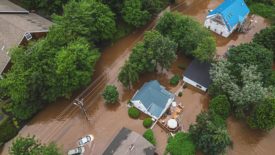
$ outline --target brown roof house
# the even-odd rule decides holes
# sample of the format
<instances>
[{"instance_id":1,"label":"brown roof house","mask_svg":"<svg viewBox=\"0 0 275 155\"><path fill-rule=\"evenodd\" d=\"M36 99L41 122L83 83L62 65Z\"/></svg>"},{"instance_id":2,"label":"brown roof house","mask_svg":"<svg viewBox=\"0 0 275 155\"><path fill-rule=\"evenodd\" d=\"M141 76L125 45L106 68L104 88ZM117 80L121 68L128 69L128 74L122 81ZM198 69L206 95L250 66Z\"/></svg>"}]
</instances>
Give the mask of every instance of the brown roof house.
<instances>
[{"instance_id":1,"label":"brown roof house","mask_svg":"<svg viewBox=\"0 0 275 155\"><path fill-rule=\"evenodd\" d=\"M139 134L126 128L122 128L120 131L109 145L105 151L104 151L103 155L154 155L155 151L155 147L142 136Z\"/></svg>"},{"instance_id":2,"label":"brown roof house","mask_svg":"<svg viewBox=\"0 0 275 155\"><path fill-rule=\"evenodd\" d=\"M10 57L9 52L10 49L17 46L26 44L29 40L36 39L41 38L39 37L45 36L49 29L52 24L52 22L34 13L30 13L30 12L13 3L8 0L0 0L0 56L0 77L4 71L7 67L10 61Z\"/></svg>"}]
</instances>

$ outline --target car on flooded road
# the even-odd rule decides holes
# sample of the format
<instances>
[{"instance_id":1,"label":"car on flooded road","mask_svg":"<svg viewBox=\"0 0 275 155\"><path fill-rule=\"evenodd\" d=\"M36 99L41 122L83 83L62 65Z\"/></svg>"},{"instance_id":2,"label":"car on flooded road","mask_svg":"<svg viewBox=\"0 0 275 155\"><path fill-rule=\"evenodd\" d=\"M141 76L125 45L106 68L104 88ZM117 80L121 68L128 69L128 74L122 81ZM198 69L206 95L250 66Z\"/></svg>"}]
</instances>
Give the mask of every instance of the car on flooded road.
<instances>
[{"instance_id":1,"label":"car on flooded road","mask_svg":"<svg viewBox=\"0 0 275 155\"><path fill-rule=\"evenodd\" d=\"M85 153L85 148L82 146L75 148L68 151L68 155L83 155L84 151Z\"/></svg>"},{"instance_id":2,"label":"car on flooded road","mask_svg":"<svg viewBox=\"0 0 275 155\"><path fill-rule=\"evenodd\" d=\"M93 141L94 140L94 136L92 135L88 135L84 137L83 137L78 141L78 145L81 146L82 146L88 143Z\"/></svg>"}]
</instances>

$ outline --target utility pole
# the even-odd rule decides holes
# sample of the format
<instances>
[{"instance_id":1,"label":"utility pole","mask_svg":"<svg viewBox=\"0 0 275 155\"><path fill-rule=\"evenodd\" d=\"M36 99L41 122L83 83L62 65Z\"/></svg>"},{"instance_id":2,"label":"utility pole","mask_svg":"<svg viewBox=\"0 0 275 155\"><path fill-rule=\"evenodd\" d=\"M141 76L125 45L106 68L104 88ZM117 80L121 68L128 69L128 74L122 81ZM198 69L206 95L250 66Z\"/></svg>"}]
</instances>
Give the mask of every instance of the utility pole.
<instances>
[{"instance_id":1,"label":"utility pole","mask_svg":"<svg viewBox=\"0 0 275 155\"><path fill-rule=\"evenodd\" d=\"M73 104L79 107L83 112L87 120L89 120L88 117L86 110L84 107L84 104L83 99L84 101L83 97L80 101L77 97L74 101L76 102L73 102Z\"/></svg>"}]
</instances>

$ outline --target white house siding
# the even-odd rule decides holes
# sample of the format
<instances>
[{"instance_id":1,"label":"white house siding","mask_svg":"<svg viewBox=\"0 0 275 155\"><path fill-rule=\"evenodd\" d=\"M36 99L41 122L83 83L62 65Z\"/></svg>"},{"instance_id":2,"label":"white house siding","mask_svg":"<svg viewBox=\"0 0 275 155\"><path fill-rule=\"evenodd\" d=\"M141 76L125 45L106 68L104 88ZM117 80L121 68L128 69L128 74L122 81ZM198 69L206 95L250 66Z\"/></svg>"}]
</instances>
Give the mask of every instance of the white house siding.
<instances>
[{"instance_id":1,"label":"white house siding","mask_svg":"<svg viewBox=\"0 0 275 155\"><path fill-rule=\"evenodd\" d=\"M227 29L226 25L222 25L212 20L212 18L207 18L205 21L204 26L214 32L218 34L224 36L222 37L227 37L232 33Z\"/></svg>"},{"instance_id":2,"label":"white house siding","mask_svg":"<svg viewBox=\"0 0 275 155\"><path fill-rule=\"evenodd\" d=\"M144 105L138 100L134 101L132 99L131 103L132 102L134 106L135 107L144 113L150 116L155 119L157 119L157 118L153 116L150 112L148 112Z\"/></svg>"},{"instance_id":3,"label":"white house siding","mask_svg":"<svg viewBox=\"0 0 275 155\"><path fill-rule=\"evenodd\" d=\"M183 81L201 90L205 92L207 91L207 88L202 86L203 85L201 85L190 79L184 76L183 79Z\"/></svg>"}]
</instances>

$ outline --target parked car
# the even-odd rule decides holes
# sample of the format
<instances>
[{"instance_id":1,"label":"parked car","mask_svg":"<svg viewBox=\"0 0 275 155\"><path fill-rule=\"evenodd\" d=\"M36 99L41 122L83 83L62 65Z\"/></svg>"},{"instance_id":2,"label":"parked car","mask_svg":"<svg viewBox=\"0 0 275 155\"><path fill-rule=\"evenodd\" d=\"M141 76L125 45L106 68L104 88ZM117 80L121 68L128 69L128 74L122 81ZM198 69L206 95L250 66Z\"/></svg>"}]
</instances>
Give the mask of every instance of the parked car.
<instances>
[{"instance_id":1,"label":"parked car","mask_svg":"<svg viewBox=\"0 0 275 155\"><path fill-rule=\"evenodd\" d=\"M85 148L82 146L75 148L68 151L68 155L83 155L84 151L85 153Z\"/></svg>"},{"instance_id":2,"label":"parked car","mask_svg":"<svg viewBox=\"0 0 275 155\"><path fill-rule=\"evenodd\" d=\"M94 136L92 135L88 135L84 137L79 140L78 145L81 146L82 146L88 143L93 141L94 140Z\"/></svg>"}]
</instances>

